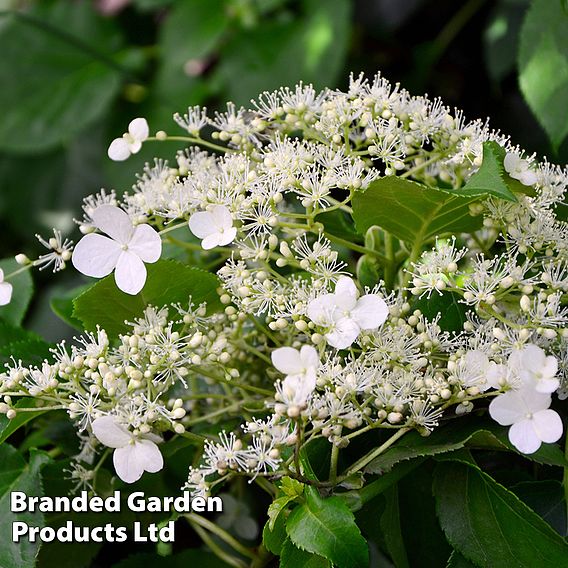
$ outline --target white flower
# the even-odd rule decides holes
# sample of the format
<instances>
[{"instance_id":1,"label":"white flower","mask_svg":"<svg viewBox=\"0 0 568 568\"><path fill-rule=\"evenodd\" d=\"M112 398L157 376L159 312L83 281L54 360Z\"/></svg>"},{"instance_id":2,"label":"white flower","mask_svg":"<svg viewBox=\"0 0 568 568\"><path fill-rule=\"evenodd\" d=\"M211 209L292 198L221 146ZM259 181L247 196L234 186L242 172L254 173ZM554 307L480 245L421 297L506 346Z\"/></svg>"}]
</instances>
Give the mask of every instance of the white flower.
<instances>
[{"instance_id":1,"label":"white flower","mask_svg":"<svg viewBox=\"0 0 568 568\"><path fill-rule=\"evenodd\" d=\"M125 161L130 155L138 153L142 146L142 143L149 137L149 127L145 118L136 118L129 123L128 132L121 137L113 140L108 149L108 154L109 158L115 161Z\"/></svg>"},{"instance_id":2,"label":"white flower","mask_svg":"<svg viewBox=\"0 0 568 568\"><path fill-rule=\"evenodd\" d=\"M490 367L490 362L486 354L478 350L469 350L459 362L457 369L458 375L465 386L470 387L477 387L481 393L496 385L487 379L489 379L488 371Z\"/></svg>"},{"instance_id":3,"label":"white flower","mask_svg":"<svg viewBox=\"0 0 568 568\"><path fill-rule=\"evenodd\" d=\"M389 311L387 305L378 295L368 294L359 298L359 293L352 279L348 277L343 276L338 279L334 293L321 296L311 301L308 306L308 315L312 321L318 325L331 328L325 335L330 345L339 349L347 348L354 342L361 330L369 330L376 329L386 321Z\"/></svg>"},{"instance_id":4,"label":"white flower","mask_svg":"<svg viewBox=\"0 0 568 568\"><path fill-rule=\"evenodd\" d=\"M272 361L276 369L287 375L283 381L276 384L276 398L283 406L278 407L283 415L284 411L291 417L296 417L307 406L307 402L316 387L316 371L320 364L318 353L312 346L305 345L299 350L289 347L278 348L271 355Z\"/></svg>"},{"instance_id":5,"label":"white flower","mask_svg":"<svg viewBox=\"0 0 568 568\"><path fill-rule=\"evenodd\" d=\"M12 297L13 287L11 283L4 281L4 273L2 269L0 269L0 306L6 305L10 303Z\"/></svg>"},{"instance_id":6,"label":"white flower","mask_svg":"<svg viewBox=\"0 0 568 568\"><path fill-rule=\"evenodd\" d=\"M510 176L518 180L523 184L527 186L533 186L537 181L537 176L535 172L529 169L529 162L523 159L517 154L509 152L505 155L504 164L505 169Z\"/></svg>"},{"instance_id":7,"label":"white flower","mask_svg":"<svg viewBox=\"0 0 568 568\"><path fill-rule=\"evenodd\" d=\"M161 239L159 235L150 225L142 224L134 227L127 213L117 207L110 205L101 205L92 214L93 225L110 237L92 233L83 237L73 252L72 261L75 268L85 275L100 278L106 276L115 270L115 280L118 288L129 294L134 295L141 291L145 284L147 273L144 263L155 263L161 256Z\"/></svg>"},{"instance_id":8,"label":"white flower","mask_svg":"<svg viewBox=\"0 0 568 568\"><path fill-rule=\"evenodd\" d=\"M315 377L316 371L320 363L319 357L315 348L305 345L299 350L289 347L282 347L273 351L271 357L274 367L281 372L289 377L299 377L308 380L313 376Z\"/></svg>"},{"instance_id":9,"label":"white flower","mask_svg":"<svg viewBox=\"0 0 568 568\"><path fill-rule=\"evenodd\" d=\"M163 466L163 458L158 447L155 442L160 439L156 436L148 433L143 436L136 436L126 428L117 422L113 416L103 416L93 421L92 425L93 433L102 444L115 450L113 454L113 463L118 476L127 483L133 483L139 479L145 471L152 473L160 471Z\"/></svg>"},{"instance_id":10,"label":"white flower","mask_svg":"<svg viewBox=\"0 0 568 568\"><path fill-rule=\"evenodd\" d=\"M503 426L512 426L509 430L509 440L521 453L530 454L538 450L542 442L549 443L555 442L561 437L563 428L560 416L554 411L549 408L551 401L551 395L536 392L532 389L524 388L520 390L513 390L499 396L493 400L489 406L489 410L491 417Z\"/></svg>"},{"instance_id":11,"label":"white flower","mask_svg":"<svg viewBox=\"0 0 568 568\"><path fill-rule=\"evenodd\" d=\"M228 208L222 205L214 205L207 211L194 213L189 220L189 227L192 233L202 240L202 248L206 250L231 243L236 237L237 230L233 225L233 220L230 212Z\"/></svg>"},{"instance_id":12,"label":"white flower","mask_svg":"<svg viewBox=\"0 0 568 568\"><path fill-rule=\"evenodd\" d=\"M516 370L523 384L529 387L533 387L538 393L551 393L557 390L560 384L559 379L555 376L558 370L558 360L553 356L547 356L544 350L533 344L528 344L521 350L516 350L512 352L509 358L509 366Z\"/></svg>"}]
</instances>

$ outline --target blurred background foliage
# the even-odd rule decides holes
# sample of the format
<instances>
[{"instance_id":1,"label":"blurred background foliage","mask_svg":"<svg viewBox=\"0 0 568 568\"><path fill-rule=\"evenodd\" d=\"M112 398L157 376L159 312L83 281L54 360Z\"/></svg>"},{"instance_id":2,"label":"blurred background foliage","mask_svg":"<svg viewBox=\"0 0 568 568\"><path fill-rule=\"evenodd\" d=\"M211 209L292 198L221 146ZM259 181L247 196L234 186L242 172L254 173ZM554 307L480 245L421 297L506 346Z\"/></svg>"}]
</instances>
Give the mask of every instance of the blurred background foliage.
<instances>
[{"instance_id":1,"label":"blurred background foliage","mask_svg":"<svg viewBox=\"0 0 568 568\"><path fill-rule=\"evenodd\" d=\"M146 116L153 131L165 130L173 134L178 130L170 116L196 103L217 110L228 100L245 105L261 91L305 81L319 87L346 87L349 72L374 75L377 71L416 94L427 93L463 110L468 119L491 117L491 125L509 134L522 148L561 163L567 162L568 103L568 16L565 0L191 0L0 0L0 109L0 219L2 233L0 257L40 252L34 233L48 234L52 226L78 236L71 218L80 216L81 198L104 187L121 193L129 189L146 161L175 155L174 143L149 143L126 163L112 163L105 153L110 140L122 134L132 117ZM27 324L51 341L71 333L49 313L49 298L82 281L70 271L51 279L47 273L36 276L37 293Z\"/></svg>"}]
</instances>

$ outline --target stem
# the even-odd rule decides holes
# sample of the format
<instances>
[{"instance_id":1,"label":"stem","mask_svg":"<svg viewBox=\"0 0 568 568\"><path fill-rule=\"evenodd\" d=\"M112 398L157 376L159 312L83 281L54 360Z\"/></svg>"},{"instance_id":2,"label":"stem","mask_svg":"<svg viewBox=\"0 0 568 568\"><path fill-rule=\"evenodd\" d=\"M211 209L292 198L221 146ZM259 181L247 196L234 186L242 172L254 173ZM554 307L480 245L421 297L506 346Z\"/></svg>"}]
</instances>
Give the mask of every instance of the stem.
<instances>
[{"instance_id":1,"label":"stem","mask_svg":"<svg viewBox=\"0 0 568 568\"><path fill-rule=\"evenodd\" d=\"M187 222L184 222L176 225L172 225L160 231L159 232L160 236L170 232L179 229L177 228L188 227Z\"/></svg>"},{"instance_id":2,"label":"stem","mask_svg":"<svg viewBox=\"0 0 568 568\"><path fill-rule=\"evenodd\" d=\"M351 466L344 475L344 477L348 477L362 469L387 449L412 428L406 427L402 427L380 446L363 457Z\"/></svg>"},{"instance_id":3,"label":"stem","mask_svg":"<svg viewBox=\"0 0 568 568\"><path fill-rule=\"evenodd\" d=\"M200 138L181 136L168 136L164 139L159 139L155 137L150 137L145 140L148 141L159 141L157 142L172 141L177 142L179 141L202 146L209 148L213 150L225 153L233 151L231 149L226 147L220 146L206 140Z\"/></svg>"},{"instance_id":4,"label":"stem","mask_svg":"<svg viewBox=\"0 0 568 568\"><path fill-rule=\"evenodd\" d=\"M189 421L183 425L187 426L193 425L227 413L236 410L240 407L241 403L237 402L229 406L224 407L208 414L199 417Z\"/></svg>"},{"instance_id":5,"label":"stem","mask_svg":"<svg viewBox=\"0 0 568 568\"><path fill-rule=\"evenodd\" d=\"M331 234L327 232L324 232L324 236L330 240L330 241L360 253L374 256L378 259L385 265L389 264L389 260L383 255L377 251L373 250L357 244L353 243L342 238Z\"/></svg>"},{"instance_id":6,"label":"stem","mask_svg":"<svg viewBox=\"0 0 568 568\"><path fill-rule=\"evenodd\" d=\"M4 281L8 280L13 277L25 271L30 269L34 267L33 263L30 263L20 268L9 274L4 277Z\"/></svg>"},{"instance_id":7,"label":"stem","mask_svg":"<svg viewBox=\"0 0 568 568\"><path fill-rule=\"evenodd\" d=\"M232 556L223 550L209 535L202 527L188 519L188 521L195 531L214 554L229 565L238 568L246 568L246 564L242 561Z\"/></svg>"},{"instance_id":8,"label":"stem","mask_svg":"<svg viewBox=\"0 0 568 568\"><path fill-rule=\"evenodd\" d=\"M385 254L389 262L386 264L384 269L385 285L387 289L393 289L394 285L395 270L394 259L394 243L392 235L387 231L384 232Z\"/></svg>"},{"instance_id":9,"label":"stem","mask_svg":"<svg viewBox=\"0 0 568 568\"><path fill-rule=\"evenodd\" d=\"M409 177L418 172L422 170L429 165L440 159L442 156L439 154L435 154L435 155L418 165L405 172L398 177L405 178Z\"/></svg>"},{"instance_id":10,"label":"stem","mask_svg":"<svg viewBox=\"0 0 568 568\"><path fill-rule=\"evenodd\" d=\"M258 485L272 497L270 498L275 498L278 492L275 486L263 477L257 476L255 479L255 483Z\"/></svg>"},{"instance_id":11,"label":"stem","mask_svg":"<svg viewBox=\"0 0 568 568\"><path fill-rule=\"evenodd\" d=\"M194 513L189 513L185 515L189 521L198 525L219 537L221 539L239 553L253 560L256 560L256 554L252 551L243 545L228 533L217 525L206 519Z\"/></svg>"},{"instance_id":12,"label":"stem","mask_svg":"<svg viewBox=\"0 0 568 568\"><path fill-rule=\"evenodd\" d=\"M337 472L339 452L339 447L334 443L332 446L330 466L329 481L330 483L335 484L337 480Z\"/></svg>"},{"instance_id":13,"label":"stem","mask_svg":"<svg viewBox=\"0 0 568 568\"><path fill-rule=\"evenodd\" d=\"M432 66L438 60L458 34L471 18L485 2L485 0L470 0L462 5L462 6L446 24L434 41L436 47L433 58L430 62Z\"/></svg>"},{"instance_id":14,"label":"stem","mask_svg":"<svg viewBox=\"0 0 568 568\"><path fill-rule=\"evenodd\" d=\"M403 292L408 286L412 276L410 272L414 263L416 263L420 256L422 249L422 238L416 238L412 247L408 260L408 267L403 277L402 288Z\"/></svg>"}]
</instances>

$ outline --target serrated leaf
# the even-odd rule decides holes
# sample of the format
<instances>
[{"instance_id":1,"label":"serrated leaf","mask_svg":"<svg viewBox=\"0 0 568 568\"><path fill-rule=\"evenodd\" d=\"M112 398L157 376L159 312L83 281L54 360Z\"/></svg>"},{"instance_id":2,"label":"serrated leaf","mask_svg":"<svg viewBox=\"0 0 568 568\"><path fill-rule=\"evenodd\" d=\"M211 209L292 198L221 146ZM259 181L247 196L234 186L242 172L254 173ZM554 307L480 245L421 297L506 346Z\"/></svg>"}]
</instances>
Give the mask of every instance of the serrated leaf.
<instances>
[{"instance_id":1,"label":"serrated leaf","mask_svg":"<svg viewBox=\"0 0 568 568\"><path fill-rule=\"evenodd\" d=\"M27 13L11 12L0 31L0 81L3 87L0 93L0 108L9 109L0 123L0 149L22 152L45 150L70 139L103 115L118 93L121 81L121 72L112 58L113 52L120 47L121 38L113 21L101 17L88 2L47 2L35 4Z\"/></svg>"},{"instance_id":2,"label":"serrated leaf","mask_svg":"<svg viewBox=\"0 0 568 568\"><path fill-rule=\"evenodd\" d=\"M320 556L301 550L295 546L290 539L286 539L283 544L280 554L280 568L328 568L330 565L328 561Z\"/></svg>"},{"instance_id":3,"label":"serrated leaf","mask_svg":"<svg viewBox=\"0 0 568 568\"><path fill-rule=\"evenodd\" d=\"M22 360L23 364L28 365L39 365L44 359L49 357L50 353L49 350L51 346L36 334L22 328L13 326L4 321L0 320L0 364L9 362L13 358L17 360Z\"/></svg>"},{"instance_id":4,"label":"serrated leaf","mask_svg":"<svg viewBox=\"0 0 568 568\"><path fill-rule=\"evenodd\" d=\"M445 568L476 568L476 565L471 562L458 552L459 551L454 550L451 555Z\"/></svg>"},{"instance_id":5,"label":"serrated leaf","mask_svg":"<svg viewBox=\"0 0 568 568\"><path fill-rule=\"evenodd\" d=\"M322 499L316 489L312 487L307 487L305 492L306 502L293 510L288 518L286 525L286 530L293 544L301 549L321 556L328 559L339 568L359 568L368 564L368 547L357 526L353 514L339 498L333 497Z\"/></svg>"},{"instance_id":6,"label":"serrated leaf","mask_svg":"<svg viewBox=\"0 0 568 568\"><path fill-rule=\"evenodd\" d=\"M147 265L148 275L144 289L136 297L126 294L117 288L113 275L104 278L74 300L73 316L82 322L86 330L94 331L97 325L106 330L110 337L115 337L130 328L125 323L141 316L145 308L149 305L160 307L175 303L187 304L190 295L195 306L206 301L209 314L222 307L216 290L219 284L216 275L170 260L161 260L154 264Z\"/></svg>"},{"instance_id":7,"label":"serrated leaf","mask_svg":"<svg viewBox=\"0 0 568 568\"><path fill-rule=\"evenodd\" d=\"M286 524L286 518L284 514L279 514L276 518L272 528L269 525L269 520L265 525L263 529L263 543L267 550L279 556L283 543L288 539L285 526Z\"/></svg>"},{"instance_id":8,"label":"serrated leaf","mask_svg":"<svg viewBox=\"0 0 568 568\"><path fill-rule=\"evenodd\" d=\"M270 505L267 512L269 520L268 522L268 526L271 531L274 530L274 526L278 517L291 501L292 501L296 498L293 496L285 495L274 500Z\"/></svg>"},{"instance_id":9,"label":"serrated leaf","mask_svg":"<svg viewBox=\"0 0 568 568\"><path fill-rule=\"evenodd\" d=\"M6 280L13 286L12 298L9 304L0 307L0 319L17 326L22 323L33 294L33 281L29 270L26 270ZM10 274L22 268L16 262L13 258L9 258L0 260L0 269L3 270L5 279Z\"/></svg>"},{"instance_id":10,"label":"serrated leaf","mask_svg":"<svg viewBox=\"0 0 568 568\"><path fill-rule=\"evenodd\" d=\"M481 227L482 221L480 217L471 217L468 206L478 198L453 195L452 192L431 187L395 176L387 176L375 181L363 192L356 192L352 201L354 219L357 229L362 236L372 225L378 225L398 238L409 243L423 243L439 235L446 233L473 232Z\"/></svg>"},{"instance_id":11,"label":"serrated leaf","mask_svg":"<svg viewBox=\"0 0 568 568\"><path fill-rule=\"evenodd\" d=\"M483 161L478 171L471 176L462 188L454 190L456 194L469 197L474 196L484 196L491 195L506 200L516 202L518 200L505 181L503 163L505 156L505 150L497 143L493 141L487 141L483 143Z\"/></svg>"},{"instance_id":12,"label":"serrated leaf","mask_svg":"<svg viewBox=\"0 0 568 568\"><path fill-rule=\"evenodd\" d=\"M32 543L24 535L19 542L12 542L12 527L14 522L24 522L29 526L40 527L44 526L44 515L40 512L29 513L31 512L12 513L10 506L10 494L14 491L21 491L30 496L42 496L43 492L42 487L40 469L50 460L46 453L31 450L30 463L26 464L22 456L12 447L4 443L0 447L0 462L2 466L0 470L0 510L2 514L0 518L0 567L5 568L33 568L40 542Z\"/></svg>"},{"instance_id":13,"label":"serrated leaf","mask_svg":"<svg viewBox=\"0 0 568 568\"><path fill-rule=\"evenodd\" d=\"M416 300L412 306L412 310L419 309L426 318L431 321L439 315L438 324L443 331L463 331L463 325L467 320L467 313L470 309L466 305L459 301L460 297L456 294L452 292L445 292L441 294L435 292L428 298L425 296Z\"/></svg>"},{"instance_id":14,"label":"serrated leaf","mask_svg":"<svg viewBox=\"0 0 568 568\"><path fill-rule=\"evenodd\" d=\"M444 462L437 465L434 480L433 488L437 503L437 511L441 526L450 544L469 560L481 566L493 567L512 566L523 568L533 568L537 566L564 566L568 557L568 543L512 493L476 467L458 462Z\"/></svg>"},{"instance_id":15,"label":"serrated leaf","mask_svg":"<svg viewBox=\"0 0 568 568\"><path fill-rule=\"evenodd\" d=\"M281 479L280 490L286 495L295 498L303 494L305 486L304 484L288 476L286 476Z\"/></svg>"},{"instance_id":16,"label":"serrated leaf","mask_svg":"<svg viewBox=\"0 0 568 568\"><path fill-rule=\"evenodd\" d=\"M395 445L387 450L370 463L365 470L368 473L383 473L390 470L394 465L402 461L419 457L439 455L461 449L467 446L516 451L507 438L507 429L488 419L483 419L475 415L453 420L437 428L428 436L424 437L415 431L408 433ZM527 459L540 463L565 467L568 463L559 447L553 444L543 444L538 451L530 455L520 454Z\"/></svg>"},{"instance_id":17,"label":"serrated leaf","mask_svg":"<svg viewBox=\"0 0 568 568\"><path fill-rule=\"evenodd\" d=\"M521 29L518 63L520 88L529 106L548 136L553 147L557 149L568 134L568 73L568 16L559 1L541 0L534 0L527 13Z\"/></svg>"},{"instance_id":18,"label":"serrated leaf","mask_svg":"<svg viewBox=\"0 0 568 568\"><path fill-rule=\"evenodd\" d=\"M540 481L521 482L509 489L539 515L562 536L567 536L567 517L566 502L562 485L559 481L553 480L544 480Z\"/></svg>"}]
</instances>

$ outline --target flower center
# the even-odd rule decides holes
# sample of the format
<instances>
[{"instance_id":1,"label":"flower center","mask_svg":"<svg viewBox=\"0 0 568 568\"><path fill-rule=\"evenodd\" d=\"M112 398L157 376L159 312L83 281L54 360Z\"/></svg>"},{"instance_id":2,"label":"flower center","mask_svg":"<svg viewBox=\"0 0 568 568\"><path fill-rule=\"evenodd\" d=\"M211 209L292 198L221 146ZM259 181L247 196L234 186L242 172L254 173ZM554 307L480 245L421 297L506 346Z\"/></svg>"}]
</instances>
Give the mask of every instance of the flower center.
<instances>
[{"instance_id":1,"label":"flower center","mask_svg":"<svg viewBox=\"0 0 568 568\"><path fill-rule=\"evenodd\" d=\"M127 244L123 244L121 247L121 248L123 251L127 251L129 248Z\"/></svg>"}]
</instances>

